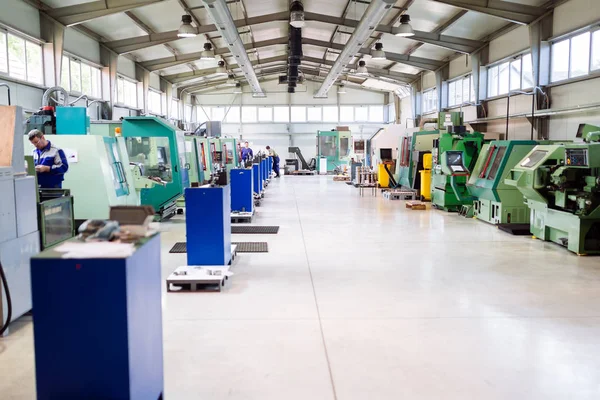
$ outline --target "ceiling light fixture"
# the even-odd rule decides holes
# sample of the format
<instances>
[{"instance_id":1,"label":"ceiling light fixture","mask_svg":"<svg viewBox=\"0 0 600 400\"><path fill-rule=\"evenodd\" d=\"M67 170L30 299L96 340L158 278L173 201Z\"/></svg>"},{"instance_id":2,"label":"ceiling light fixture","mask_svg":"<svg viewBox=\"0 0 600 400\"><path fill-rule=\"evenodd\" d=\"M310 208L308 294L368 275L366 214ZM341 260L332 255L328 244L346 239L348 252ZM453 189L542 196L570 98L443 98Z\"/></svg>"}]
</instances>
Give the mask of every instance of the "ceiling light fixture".
<instances>
[{"instance_id":1,"label":"ceiling light fixture","mask_svg":"<svg viewBox=\"0 0 600 400\"><path fill-rule=\"evenodd\" d=\"M241 94L243 93L241 85L239 82L235 84L235 88L233 89L233 93L236 94Z\"/></svg>"},{"instance_id":2,"label":"ceiling light fixture","mask_svg":"<svg viewBox=\"0 0 600 400\"><path fill-rule=\"evenodd\" d=\"M226 83L229 85L233 85L234 86L236 85L236 81L234 75L229 73L228 78Z\"/></svg>"},{"instance_id":3,"label":"ceiling light fixture","mask_svg":"<svg viewBox=\"0 0 600 400\"><path fill-rule=\"evenodd\" d=\"M402 37L410 37L415 35L415 34L412 27L410 23L410 16L406 14L405 14L401 16L400 21L400 26L396 28L392 29L395 36Z\"/></svg>"},{"instance_id":4,"label":"ceiling light fixture","mask_svg":"<svg viewBox=\"0 0 600 400\"><path fill-rule=\"evenodd\" d=\"M344 84L340 84L338 88L338 89L337 93L340 94L347 94L346 89Z\"/></svg>"},{"instance_id":5,"label":"ceiling light fixture","mask_svg":"<svg viewBox=\"0 0 600 400\"><path fill-rule=\"evenodd\" d=\"M214 60L215 58L215 53L213 49L212 48L212 44L208 42L204 44L204 49L201 53L201 59L204 60Z\"/></svg>"},{"instance_id":6,"label":"ceiling light fixture","mask_svg":"<svg viewBox=\"0 0 600 400\"><path fill-rule=\"evenodd\" d=\"M192 19L190 15L186 14L182 16L182 23L178 31L177 37L182 38L186 38L195 37L197 34L196 28L195 28L191 25Z\"/></svg>"},{"instance_id":7,"label":"ceiling light fixture","mask_svg":"<svg viewBox=\"0 0 600 400\"><path fill-rule=\"evenodd\" d=\"M375 44L375 49L371 49L371 56L373 60L385 60L386 58L385 52L383 50L383 44L379 42Z\"/></svg>"},{"instance_id":8,"label":"ceiling light fixture","mask_svg":"<svg viewBox=\"0 0 600 400\"><path fill-rule=\"evenodd\" d=\"M293 1L290 7L290 25L295 28L303 28L305 25L305 20L303 3L300 1Z\"/></svg>"},{"instance_id":9,"label":"ceiling light fixture","mask_svg":"<svg viewBox=\"0 0 600 400\"><path fill-rule=\"evenodd\" d=\"M223 61L219 61L218 64L218 68L217 66L215 74L219 76L228 75L227 71L225 67L225 62Z\"/></svg>"},{"instance_id":10,"label":"ceiling light fixture","mask_svg":"<svg viewBox=\"0 0 600 400\"><path fill-rule=\"evenodd\" d=\"M254 94L263 94L263 92L251 62L248 56L247 51L237 29L237 28L227 4L225 0L202 0L202 3L211 19L236 61L251 89Z\"/></svg>"},{"instance_id":11,"label":"ceiling light fixture","mask_svg":"<svg viewBox=\"0 0 600 400\"><path fill-rule=\"evenodd\" d=\"M368 69L367 69L365 61L361 61L363 60L359 61L359 66L356 71L356 74L359 75L363 76L368 75Z\"/></svg>"},{"instance_id":12,"label":"ceiling light fixture","mask_svg":"<svg viewBox=\"0 0 600 400\"><path fill-rule=\"evenodd\" d=\"M353 58L357 55L362 47L369 38L386 14L388 14L396 2L396 0L372 0L364 13L362 18L356 27L353 33L346 43L344 48L334 63L325 79L313 97L320 98L326 98L329 90L334 84Z\"/></svg>"}]
</instances>

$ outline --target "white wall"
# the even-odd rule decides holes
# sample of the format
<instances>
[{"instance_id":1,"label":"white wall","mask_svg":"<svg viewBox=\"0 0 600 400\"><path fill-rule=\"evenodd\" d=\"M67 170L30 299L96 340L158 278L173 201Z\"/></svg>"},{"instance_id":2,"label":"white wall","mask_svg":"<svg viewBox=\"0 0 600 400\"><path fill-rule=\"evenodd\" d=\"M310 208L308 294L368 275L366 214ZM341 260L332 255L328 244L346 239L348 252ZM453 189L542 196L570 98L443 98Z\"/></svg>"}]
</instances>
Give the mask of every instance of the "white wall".
<instances>
[{"instance_id":1,"label":"white wall","mask_svg":"<svg viewBox=\"0 0 600 400\"><path fill-rule=\"evenodd\" d=\"M529 48L529 35L527 26L520 26L504 35L491 41L489 45L489 62L492 63L527 49Z\"/></svg>"},{"instance_id":2,"label":"white wall","mask_svg":"<svg viewBox=\"0 0 600 400\"><path fill-rule=\"evenodd\" d=\"M433 72L427 72L423 74L422 81L422 89L425 90L432 88L436 86L436 82L435 75Z\"/></svg>"},{"instance_id":3,"label":"white wall","mask_svg":"<svg viewBox=\"0 0 600 400\"><path fill-rule=\"evenodd\" d=\"M118 58L117 69L118 73L131 79L135 79L136 75L135 74L135 62L123 56L119 56Z\"/></svg>"},{"instance_id":4,"label":"white wall","mask_svg":"<svg viewBox=\"0 0 600 400\"><path fill-rule=\"evenodd\" d=\"M27 34L36 38L40 38L40 19L38 10L21 0L1 0L0 22L1 22L19 31Z\"/></svg>"},{"instance_id":5,"label":"white wall","mask_svg":"<svg viewBox=\"0 0 600 400\"><path fill-rule=\"evenodd\" d=\"M570 0L570 1L559 6L554 10L553 23L553 35L556 36L564 34L576 29L598 22L600 18L600 1L596 0Z\"/></svg>"},{"instance_id":6,"label":"white wall","mask_svg":"<svg viewBox=\"0 0 600 400\"><path fill-rule=\"evenodd\" d=\"M64 50L67 52L80 57L84 59L95 63L100 64L100 47L98 42L84 34L70 28L65 28L64 45Z\"/></svg>"}]
</instances>

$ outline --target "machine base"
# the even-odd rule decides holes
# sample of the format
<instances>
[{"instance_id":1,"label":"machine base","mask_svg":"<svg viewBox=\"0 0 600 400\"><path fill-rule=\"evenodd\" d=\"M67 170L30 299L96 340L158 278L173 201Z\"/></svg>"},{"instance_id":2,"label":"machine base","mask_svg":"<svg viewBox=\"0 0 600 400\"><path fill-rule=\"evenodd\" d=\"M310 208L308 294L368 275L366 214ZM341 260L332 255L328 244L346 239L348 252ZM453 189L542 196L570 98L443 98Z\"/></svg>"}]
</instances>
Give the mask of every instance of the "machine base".
<instances>
[{"instance_id":1,"label":"machine base","mask_svg":"<svg viewBox=\"0 0 600 400\"><path fill-rule=\"evenodd\" d=\"M516 236L530 236L531 234L530 224L498 224L497 226L499 230L503 231Z\"/></svg>"}]
</instances>

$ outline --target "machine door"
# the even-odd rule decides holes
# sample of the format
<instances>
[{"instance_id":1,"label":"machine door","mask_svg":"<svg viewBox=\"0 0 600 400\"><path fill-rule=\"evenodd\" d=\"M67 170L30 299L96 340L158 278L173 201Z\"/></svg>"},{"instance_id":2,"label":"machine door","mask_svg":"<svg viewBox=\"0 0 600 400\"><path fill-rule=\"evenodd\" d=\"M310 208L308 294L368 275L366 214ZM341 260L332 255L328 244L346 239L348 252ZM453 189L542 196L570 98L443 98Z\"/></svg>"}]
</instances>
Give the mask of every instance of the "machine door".
<instances>
[{"instance_id":1,"label":"machine door","mask_svg":"<svg viewBox=\"0 0 600 400\"><path fill-rule=\"evenodd\" d=\"M176 134L177 156L179 160L179 165L181 169L181 182L184 189L190 187L189 172L190 167L186 160L186 152L185 137L183 131L177 131Z\"/></svg>"},{"instance_id":2,"label":"machine door","mask_svg":"<svg viewBox=\"0 0 600 400\"><path fill-rule=\"evenodd\" d=\"M105 137L104 140L113 183L115 191L117 197L126 196L130 194L129 185L127 181L125 172L118 149L117 143L115 138Z\"/></svg>"}]
</instances>

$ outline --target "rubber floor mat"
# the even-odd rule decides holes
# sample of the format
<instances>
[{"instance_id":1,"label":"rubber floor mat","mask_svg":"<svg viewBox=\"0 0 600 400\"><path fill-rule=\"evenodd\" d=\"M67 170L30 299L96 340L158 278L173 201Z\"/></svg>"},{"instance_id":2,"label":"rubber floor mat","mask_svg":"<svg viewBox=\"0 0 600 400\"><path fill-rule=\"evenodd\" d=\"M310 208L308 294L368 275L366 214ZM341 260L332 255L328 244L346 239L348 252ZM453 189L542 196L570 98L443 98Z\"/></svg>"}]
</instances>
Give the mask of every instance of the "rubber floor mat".
<instances>
[{"instance_id":1,"label":"rubber floor mat","mask_svg":"<svg viewBox=\"0 0 600 400\"><path fill-rule=\"evenodd\" d=\"M187 251L187 249L186 242L177 242L171 249L169 252L170 253L186 253Z\"/></svg>"},{"instance_id":2,"label":"rubber floor mat","mask_svg":"<svg viewBox=\"0 0 600 400\"><path fill-rule=\"evenodd\" d=\"M233 245L237 245L237 253L264 253L268 252L268 246L267 242L232 242Z\"/></svg>"},{"instance_id":3,"label":"rubber floor mat","mask_svg":"<svg viewBox=\"0 0 600 400\"><path fill-rule=\"evenodd\" d=\"M279 230L279 226L232 226L231 229L232 234L277 234Z\"/></svg>"}]
</instances>

